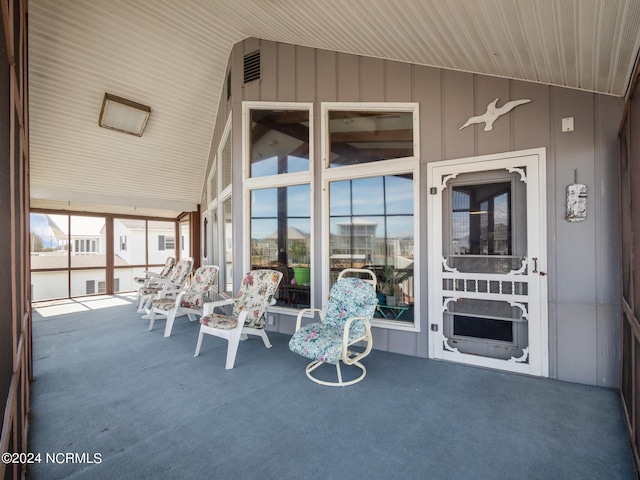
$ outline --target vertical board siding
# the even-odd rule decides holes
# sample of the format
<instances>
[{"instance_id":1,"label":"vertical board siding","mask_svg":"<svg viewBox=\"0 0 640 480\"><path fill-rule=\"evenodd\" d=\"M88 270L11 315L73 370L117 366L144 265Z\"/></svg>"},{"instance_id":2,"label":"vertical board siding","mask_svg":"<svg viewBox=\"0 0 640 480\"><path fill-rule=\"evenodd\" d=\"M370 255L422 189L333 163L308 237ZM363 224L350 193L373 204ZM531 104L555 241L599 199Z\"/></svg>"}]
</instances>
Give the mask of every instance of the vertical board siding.
<instances>
[{"instance_id":1,"label":"vertical board siding","mask_svg":"<svg viewBox=\"0 0 640 480\"><path fill-rule=\"evenodd\" d=\"M599 122L596 126L596 140L595 179L594 192L595 196L596 232L602 232L606 234L596 235L596 255L597 265L596 304L619 304L620 298L620 288L618 283L611 282L611 278L620 278L621 272L619 259L620 249L620 240L618 235L612 234L619 232L620 223L619 206L619 179L618 169L607 164L607 159L617 157L618 144L617 139L617 131L618 127L614 122L607 123ZM597 96L595 117L612 118L620 108L622 100L613 97Z\"/></svg>"},{"instance_id":2,"label":"vertical board siding","mask_svg":"<svg viewBox=\"0 0 640 480\"><path fill-rule=\"evenodd\" d=\"M311 48L298 46L296 49L296 101L304 101L308 102L315 98L315 92L316 88L314 71L315 67L315 50Z\"/></svg>"},{"instance_id":3,"label":"vertical board siding","mask_svg":"<svg viewBox=\"0 0 640 480\"><path fill-rule=\"evenodd\" d=\"M512 149L517 150L522 150L539 147L541 145L550 146L550 88L546 85L524 82L510 81L511 99L530 99L531 102L515 109L510 114L513 120L512 141ZM547 155L547 161L554 152L548 150Z\"/></svg>"},{"instance_id":4,"label":"vertical board siding","mask_svg":"<svg viewBox=\"0 0 640 480\"><path fill-rule=\"evenodd\" d=\"M338 101L349 102L359 101L360 99L359 93L360 91L359 58L357 56L343 53L338 53L337 57L338 89Z\"/></svg>"},{"instance_id":5,"label":"vertical board siding","mask_svg":"<svg viewBox=\"0 0 640 480\"><path fill-rule=\"evenodd\" d=\"M296 101L296 63L295 46L288 44L279 44L277 51L277 75L276 79L277 85L277 99L281 102L292 102ZM273 70L263 66L263 72L267 73Z\"/></svg>"},{"instance_id":6,"label":"vertical board siding","mask_svg":"<svg viewBox=\"0 0 640 480\"><path fill-rule=\"evenodd\" d=\"M476 126L471 126L460 130L461 126L471 117L480 114L474 107L475 103L474 86L474 75L466 73L453 71L443 71L443 115L441 121L444 132L444 155L442 160L470 157L475 155Z\"/></svg>"},{"instance_id":7,"label":"vertical board siding","mask_svg":"<svg viewBox=\"0 0 640 480\"><path fill-rule=\"evenodd\" d=\"M278 101L278 91L277 76L272 69L262 69L261 81L259 81L260 95L261 100L266 101ZM261 60L261 65L276 65L278 62L278 54L279 48L274 42L265 42L260 46ZM250 99L253 91L249 89L243 92L243 100L245 93ZM239 88L242 88L241 83Z\"/></svg>"},{"instance_id":8,"label":"vertical board siding","mask_svg":"<svg viewBox=\"0 0 640 480\"><path fill-rule=\"evenodd\" d=\"M0 315L0 329L2 340L0 363L0 392L4 401L2 429L0 440L2 452L27 453L27 443L30 388L29 383L32 378L31 325L28 235L29 222L28 151L28 102L26 74L27 65L26 37L27 33L25 1L19 0L2 0L3 29L7 56L2 64L3 77L2 86L0 122L0 164L5 173L0 196L0 217L6 227L0 236L0 261L2 270L6 273L0 281L2 296ZM0 466L0 479L21 478L27 473L23 464L6 464L2 462Z\"/></svg>"},{"instance_id":9,"label":"vertical board siding","mask_svg":"<svg viewBox=\"0 0 640 480\"><path fill-rule=\"evenodd\" d=\"M438 161L443 158L442 125L442 93L441 70L435 68L416 66L413 71L413 101L420 103L420 123L421 127L420 150L420 159L422 164L434 161ZM426 188L426 175L422 175L424 182ZM426 271L425 276L423 285L426 285ZM426 210L426 202L421 206ZM423 238L427 238L425 229Z\"/></svg>"},{"instance_id":10,"label":"vertical board siding","mask_svg":"<svg viewBox=\"0 0 640 480\"><path fill-rule=\"evenodd\" d=\"M409 63L387 62L385 69L385 75L386 79L385 86L385 97L379 101L394 102L412 102L412 67Z\"/></svg>"},{"instance_id":11,"label":"vertical board siding","mask_svg":"<svg viewBox=\"0 0 640 480\"><path fill-rule=\"evenodd\" d=\"M557 96L555 106L555 118L550 122L556 137L555 154L555 171L549 172L556 178L555 195L555 216L549 219L556 222L556 270L557 284L556 289L557 301L570 304L594 304L596 284L595 275L595 247L596 225L594 211L594 204L597 194L594 183L594 96L574 90L569 90ZM578 223L566 222L566 191L567 185L574 183L574 170L578 170L578 182L587 184L587 219ZM565 117L574 117L575 132L561 133L561 119Z\"/></svg>"},{"instance_id":12,"label":"vertical board siding","mask_svg":"<svg viewBox=\"0 0 640 480\"><path fill-rule=\"evenodd\" d=\"M384 68L385 62L380 59L368 57L362 57L360 61L360 100L364 102L378 102L384 96L385 76Z\"/></svg>"},{"instance_id":13,"label":"vertical board siding","mask_svg":"<svg viewBox=\"0 0 640 480\"><path fill-rule=\"evenodd\" d=\"M477 138L477 155L483 155L498 152L512 150L511 145L511 125L514 121L513 114L520 110L526 110L530 104L525 104L518 107L509 114L500 117L494 122L492 131L483 132L484 124L481 124L477 127L467 127L467 129L476 130ZM519 99L521 98L510 97L510 80L483 76L476 77L475 96L475 115L480 115L486 112L488 104L497 98L498 100L496 106L499 107L511 100Z\"/></svg>"},{"instance_id":14,"label":"vertical board siding","mask_svg":"<svg viewBox=\"0 0 640 480\"><path fill-rule=\"evenodd\" d=\"M620 176L620 221L621 244L620 267L626 273L621 276L622 281L621 298L622 308L618 310L622 317L621 364L620 372L621 380L621 395L637 468L640 469L640 320L638 313L640 298L637 294L639 286L638 271L638 251L640 240L640 217L637 213L640 206L639 195L634 187L640 179L640 66L636 69L629 98L626 105L625 114L620 127L618 142L620 156L619 160Z\"/></svg>"},{"instance_id":15,"label":"vertical board siding","mask_svg":"<svg viewBox=\"0 0 640 480\"><path fill-rule=\"evenodd\" d=\"M598 339L597 348L597 361L596 384L607 387L614 388L620 388L620 377L621 351L620 347L621 329L621 323L620 308L615 305L597 305L596 310L596 334Z\"/></svg>"},{"instance_id":16,"label":"vertical board siding","mask_svg":"<svg viewBox=\"0 0 640 480\"><path fill-rule=\"evenodd\" d=\"M579 304L557 303L557 348L558 378L573 382L593 385L597 384L596 377L598 361L597 355L598 351L596 343L596 309L595 305L585 303ZM582 350L577 356L575 350Z\"/></svg>"},{"instance_id":17,"label":"vertical board siding","mask_svg":"<svg viewBox=\"0 0 640 480\"><path fill-rule=\"evenodd\" d=\"M547 209L549 296L549 346L550 377L615 388L620 383L618 348L615 343L619 321L619 269L615 265L620 250L616 216L618 185L615 146L615 127L621 118L623 106L619 99L557 87L417 65L253 39L248 39L236 45L231 55L232 69L241 68L243 55L259 46L262 54L262 79L249 86L238 85L241 74L232 70L234 99L256 101L314 102L316 167L315 202L320 206L320 107L322 102L417 102L420 106L420 149L421 170L429 162L540 147L547 149ZM428 357L428 306L427 259L426 176L421 177L418 217L421 243L418 247L417 261L421 262L421 304L420 333L374 328L375 349ZM580 223L568 223L565 218L567 185L573 183L574 169L578 169L578 181L588 185L587 219ZM483 131L484 123L459 129L472 116L481 115L496 97L500 107L509 100L531 99L495 121L492 131ZM575 132L561 133L561 119L568 116L575 117ZM291 333L290 316L278 315L277 331ZM316 243L321 241L320 218L315 218ZM240 223L243 213L237 203L233 216ZM234 261L242 264L243 252L235 248ZM234 121L234 139L241 139L240 125ZM241 176L237 173L233 184L241 191ZM224 125L226 114L220 113L216 125ZM212 148L221 140L217 127ZM239 100L233 110L239 115L241 111Z\"/></svg>"}]
</instances>

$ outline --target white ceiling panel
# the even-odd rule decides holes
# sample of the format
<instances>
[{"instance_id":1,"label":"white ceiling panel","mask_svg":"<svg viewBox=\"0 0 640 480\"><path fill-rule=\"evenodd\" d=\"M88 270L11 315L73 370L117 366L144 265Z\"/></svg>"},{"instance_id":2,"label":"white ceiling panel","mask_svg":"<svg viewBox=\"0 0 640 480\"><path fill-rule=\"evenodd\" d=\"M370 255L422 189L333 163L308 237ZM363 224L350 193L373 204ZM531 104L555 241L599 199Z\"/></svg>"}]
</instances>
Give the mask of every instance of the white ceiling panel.
<instances>
[{"instance_id":1,"label":"white ceiling panel","mask_svg":"<svg viewBox=\"0 0 640 480\"><path fill-rule=\"evenodd\" d=\"M29 0L30 155L32 196L38 206L82 205L86 210L133 209L174 212L194 209L201 198L201 189L229 53L236 42L251 37L452 69L557 85L620 96L625 95L640 45L640 0L395 0L306 1L292 0L135 0ZM139 138L104 129L96 124L105 91L150 106L152 111L145 133Z\"/></svg>"}]
</instances>

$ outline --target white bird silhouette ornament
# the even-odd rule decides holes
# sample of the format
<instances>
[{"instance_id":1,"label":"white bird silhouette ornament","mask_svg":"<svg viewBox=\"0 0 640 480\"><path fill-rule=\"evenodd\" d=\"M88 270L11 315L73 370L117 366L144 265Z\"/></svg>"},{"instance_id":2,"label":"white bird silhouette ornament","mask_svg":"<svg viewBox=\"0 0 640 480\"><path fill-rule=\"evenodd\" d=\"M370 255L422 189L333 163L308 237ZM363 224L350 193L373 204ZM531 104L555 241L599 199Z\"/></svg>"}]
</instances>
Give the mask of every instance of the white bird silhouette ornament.
<instances>
[{"instance_id":1,"label":"white bird silhouette ornament","mask_svg":"<svg viewBox=\"0 0 640 480\"><path fill-rule=\"evenodd\" d=\"M494 101L488 104L486 113L480 116L475 116L468 119L466 123L459 128L459 131L470 125L484 122L485 124L484 131L489 131L493 129L493 123L501 116L509 112L517 106L523 104L531 102L531 99L526 99L516 100L505 103L502 107L496 108L496 105L499 99L497 97Z\"/></svg>"}]
</instances>

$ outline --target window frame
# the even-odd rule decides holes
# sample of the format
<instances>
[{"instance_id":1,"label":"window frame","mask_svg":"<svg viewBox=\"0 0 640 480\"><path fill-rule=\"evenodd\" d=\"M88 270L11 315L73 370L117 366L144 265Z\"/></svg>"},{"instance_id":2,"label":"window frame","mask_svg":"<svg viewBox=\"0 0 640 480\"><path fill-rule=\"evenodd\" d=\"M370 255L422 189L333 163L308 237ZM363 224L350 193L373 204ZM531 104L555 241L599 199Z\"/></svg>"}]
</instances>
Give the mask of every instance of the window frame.
<instances>
[{"instance_id":1,"label":"window frame","mask_svg":"<svg viewBox=\"0 0 640 480\"><path fill-rule=\"evenodd\" d=\"M212 162L211 168L207 177L207 203L208 209L215 202L218 196L219 186L219 172L217 171L218 167L218 160L217 155L215 155ZM212 189L211 186L214 180L215 176L215 193Z\"/></svg>"},{"instance_id":2,"label":"window frame","mask_svg":"<svg viewBox=\"0 0 640 480\"><path fill-rule=\"evenodd\" d=\"M321 107L321 159L322 157L321 180L322 189L321 196L321 231L323 247L321 252L322 290L328 293L330 288L330 188L331 182L404 174L412 174L414 191L413 214L414 242L414 268L413 291L417 292L414 298L414 322L374 318L371 326L387 329L414 332L420 332L421 315L420 294L420 250L421 246L420 235L421 230L420 225L420 145L419 104L414 102L409 103L351 102L322 102ZM338 168L331 168L329 164L330 152L329 137L329 112L335 110L350 111L413 112L413 156L370 162L363 169L363 164L345 165ZM329 301L325 299L321 308L326 308Z\"/></svg>"},{"instance_id":3,"label":"window frame","mask_svg":"<svg viewBox=\"0 0 640 480\"><path fill-rule=\"evenodd\" d=\"M209 265L217 265L220 269L218 275L218 285L222 286L218 292L222 297L233 296L233 271L227 274L226 262L225 240L225 222L219 220L224 218L224 208L227 202L232 200L233 184L233 160L232 113L230 113L225 124L208 177L207 190L207 210L202 214L203 229L202 236L203 240L202 257ZM231 168L232 176L230 184L222 189L224 167L222 152L229 142L231 142L231 164L226 167ZM211 180L216 175L216 192L214 197L210 190ZM231 291L225 290L228 284L232 285ZM233 248L230 254L233 260ZM233 222L233 210L231 221ZM205 218L207 222L205 227Z\"/></svg>"},{"instance_id":4,"label":"window frame","mask_svg":"<svg viewBox=\"0 0 640 480\"><path fill-rule=\"evenodd\" d=\"M251 191L256 190L303 185L309 185L310 195L310 265L312 273L310 296L310 307L314 307L316 297L314 293L317 288L313 282L313 272L316 267L315 256L315 223L314 152L314 126L313 103L307 102L279 102L245 101L242 105L242 130L243 184L242 207L244 232L242 246L244 271L248 271L251 267ZM250 178L251 166L249 155L251 151L251 111L256 109L267 110L293 110L308 111L309 117L309 171L286 173ZM269 310L277 313L292 314L300 309L281 306L272 306Z\"/></svg>"}]
</instances>

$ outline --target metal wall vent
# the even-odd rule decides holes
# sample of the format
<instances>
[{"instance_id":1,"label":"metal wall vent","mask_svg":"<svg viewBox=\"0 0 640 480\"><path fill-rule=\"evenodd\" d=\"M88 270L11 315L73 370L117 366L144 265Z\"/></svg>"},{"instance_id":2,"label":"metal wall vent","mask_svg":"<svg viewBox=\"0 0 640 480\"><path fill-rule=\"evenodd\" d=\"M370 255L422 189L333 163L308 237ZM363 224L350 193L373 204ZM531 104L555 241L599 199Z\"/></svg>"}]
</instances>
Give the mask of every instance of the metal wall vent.
<instances>
[{"instance_id":1,"label":"metal wall vent","mask_svg":"<svg viewBox=\"0 0 640 480\"><path fill-rule=\"evenodd\" d=\"M260 79L261 68L260 61L260 50L255 52L244 56L244 84Z\"/></svg>"}]
</instances>

